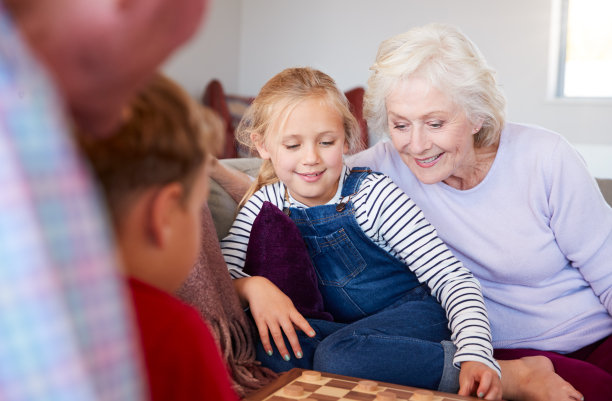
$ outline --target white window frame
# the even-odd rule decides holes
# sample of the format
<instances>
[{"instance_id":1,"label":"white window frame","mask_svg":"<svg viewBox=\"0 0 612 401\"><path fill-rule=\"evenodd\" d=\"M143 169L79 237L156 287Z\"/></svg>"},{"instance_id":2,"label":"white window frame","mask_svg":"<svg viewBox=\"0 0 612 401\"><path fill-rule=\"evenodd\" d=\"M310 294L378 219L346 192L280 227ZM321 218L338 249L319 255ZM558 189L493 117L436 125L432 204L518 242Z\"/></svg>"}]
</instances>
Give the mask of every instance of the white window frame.
<instances>
[{"instance_id":1,"label":"white window frame","mask_svg":"<svg viewBox=\"0 0 612 401\"><path fill-rule=\"evenodd\" d=\"M557 102L585 104L589 103L600 104L612 104L612 96L606 97L591 97L565 96L564 91L565 66L566 52L569 0L552 0L551 18L549 68L548 96L550 100Z\"/></svg>"}]
</instances>

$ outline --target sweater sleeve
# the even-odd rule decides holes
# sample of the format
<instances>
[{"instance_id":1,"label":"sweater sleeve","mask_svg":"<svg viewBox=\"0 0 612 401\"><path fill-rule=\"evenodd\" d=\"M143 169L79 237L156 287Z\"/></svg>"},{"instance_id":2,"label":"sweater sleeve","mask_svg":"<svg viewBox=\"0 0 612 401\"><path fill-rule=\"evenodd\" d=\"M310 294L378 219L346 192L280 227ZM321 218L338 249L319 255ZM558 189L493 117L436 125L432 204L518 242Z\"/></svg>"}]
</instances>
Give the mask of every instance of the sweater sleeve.
<instances>
[{"instance_id":1,"label":"sweater sleeve","mask_svg":"<svg viewBox=\"0 0 612 401\"><path fill-rule=\"evenodd\" d=\"M365 233L376 243L405 263L408 268L415 273L419 281L428 285L432 293L445 309L452 334L451 338L458 349L454 358L454 363L458 368L463 361L477 361L485 364L501 374L500 368L493 356L490 325L479 283L473 276L451 252L437 235L436 231L426 219L420 208L389 178L380 174L372 174L363 184L354 200L357 220Z\"/></svg>"},{"instance_id":2,"label":"sweater sleeve","mask_svg":"<svg viewBox=\"0 0 612 401\"><path fill-rule=\"evenodd\" d=\"M549 192L548 197L550 216L550 227L553 231L558 245L573 267L579 270L607 310L612 316L612 210L603 197L596 182L587 169L580 155L560 136L556 147L551 150L548 171Z\"/></svg>"},{"instance_id":3,"label":"sweater sleeve","mask_svg":"<svg viewBox=\"0 0 612 401\"><path fill-rule=\"evenodd\" d=\"M232 279L250 276L243 271L245 263L247 250L252 226L262 207L264 201L269 201L281 209L283 202L284 187L281 183L276 183L265 186L251 196L239 212L229 231L227 236L220 242L221 250Z\"/></svg>"}]
</instances>

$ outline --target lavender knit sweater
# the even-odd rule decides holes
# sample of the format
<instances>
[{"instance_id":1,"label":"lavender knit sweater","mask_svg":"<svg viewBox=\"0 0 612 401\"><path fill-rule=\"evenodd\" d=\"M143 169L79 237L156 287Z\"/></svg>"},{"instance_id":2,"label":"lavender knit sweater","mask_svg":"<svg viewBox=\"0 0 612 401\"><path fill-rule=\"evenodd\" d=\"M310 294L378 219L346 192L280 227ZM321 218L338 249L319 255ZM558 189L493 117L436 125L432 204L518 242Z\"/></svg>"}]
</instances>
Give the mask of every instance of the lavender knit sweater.
<instances>
[{"instance_id":1,"label":"lavender knit sweater","mask_svg":"<svg viewBox=\"0 0 612 401\"><path fill-rule=\"evenodd\" d=\"M420 207L452 251L481 282L492 329L494 348L531 348L561 352L570 352L592 343L612 333L612 210L603 198L595 181L589 174L581 157L560 135L537 127L508 123L503 131L495 161L484 180L474 188L465 191L457 190L443 183L428 185L419 182L404 163L390 142L381 142L348 160L349 166L369 166L390 176Z\"/></svg>"}]
</instances>

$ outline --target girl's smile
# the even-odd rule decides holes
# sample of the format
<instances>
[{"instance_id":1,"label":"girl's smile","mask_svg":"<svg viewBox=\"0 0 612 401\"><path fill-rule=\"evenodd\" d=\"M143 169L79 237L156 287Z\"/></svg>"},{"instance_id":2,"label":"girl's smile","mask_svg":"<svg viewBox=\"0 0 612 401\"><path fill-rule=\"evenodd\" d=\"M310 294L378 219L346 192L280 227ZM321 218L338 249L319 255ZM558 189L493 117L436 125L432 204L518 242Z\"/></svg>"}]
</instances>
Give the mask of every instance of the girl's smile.
<instances>
[{"instance_id":1,"label":"girl's smile","mask_svg":"<svg viewBox=\"0 0 612 401\"><path fill-rule=\"evenodd\" d=\"M310 182L314 182L318 180L324 174L326 170L324 170L319 172L305 173L295 173L301 176L305 181Z\"/></svg>"}]
</instances>

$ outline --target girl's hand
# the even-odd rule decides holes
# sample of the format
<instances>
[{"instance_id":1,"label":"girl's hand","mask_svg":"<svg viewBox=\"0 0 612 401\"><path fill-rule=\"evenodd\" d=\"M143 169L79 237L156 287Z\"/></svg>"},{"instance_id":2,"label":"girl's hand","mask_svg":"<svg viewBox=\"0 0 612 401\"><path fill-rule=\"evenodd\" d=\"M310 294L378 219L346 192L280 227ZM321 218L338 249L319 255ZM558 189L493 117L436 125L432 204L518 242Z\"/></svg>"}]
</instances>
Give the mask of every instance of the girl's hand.
<instances>
[{"instance_id":1,"label":"girl's hand","mask_svg":"<svg viewBox=\"0 0 612 401\"><path fill-rule=\"evenodd\" d=\"M233 280L234 284L240 296L247 301L256 324L265 351L271 356L273 351L269 336L271 334L275 344L284 359L288 361L290 357L282 335L284 333L289 341L294 354L299 359L303 356L294 326L302 330L310 337L314 336L315 332L303 316L298 312L290 298L285 295L280 289L266 278L259 276L255 276Z\"/></svg>"},{"instance_id":2,"label":"girl's hand","mask_svg":"<svg viewBox=\"0 0 612 401\"><path fill-rule=\"evenodd\" d=\"M488 400L502 400L502 384L497 372L486 365L482 363L474 361L461 362L461 367L459 379L460 388L458 394L468 396L473 395Z\"/></svg>"}]
</instances>

